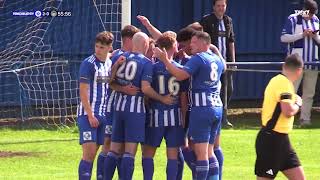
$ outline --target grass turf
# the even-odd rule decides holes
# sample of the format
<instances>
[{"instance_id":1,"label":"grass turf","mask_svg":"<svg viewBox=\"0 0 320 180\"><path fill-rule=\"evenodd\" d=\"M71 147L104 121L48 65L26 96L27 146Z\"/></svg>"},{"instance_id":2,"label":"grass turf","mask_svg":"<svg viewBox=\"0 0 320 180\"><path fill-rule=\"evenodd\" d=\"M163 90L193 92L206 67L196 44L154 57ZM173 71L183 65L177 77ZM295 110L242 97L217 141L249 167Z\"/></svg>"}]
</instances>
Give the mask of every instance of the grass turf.
<instances>
[{"instance_id":1,"label":"grass turf","mask_svg":"<svg viewBox=\"0 0 320 180\"><path fill-rule=\"evenodd\" d=\"M81 148L78 144L78 134L73 132L67 131L44 129L30 129L0 128L0 153L6 151L7 157L0 157L0 179L77 179L77 170L79 161L81 157ZM222 145L225 157L224 174L224 180L245 180L256 179L253 172L254 168L255 154L254 145L259 123L257 114L248 114L244 115L239 115L229 118L235 125L235 129L224 129L222 132ZM307 179L314 180L320 179L320 156L317 155L320 153L320 121L311 126L306 128L296 128L290 135L291 141L299 156L306 173ZM164 142L156 154L155 163L155 170L154 179L166 179L166 157L165 146ZM135 166L134 179L139 180L143 179L141 163L141 153L139 150L136 157ZM185 164L184 179L191 180L191 172ZM277 179L286 179L280 173ZM21 153L14 154L14 152L30 152L29 154ZM93 179L95 179L95 167L93 173Z\"/></svg>"}]
</instances>

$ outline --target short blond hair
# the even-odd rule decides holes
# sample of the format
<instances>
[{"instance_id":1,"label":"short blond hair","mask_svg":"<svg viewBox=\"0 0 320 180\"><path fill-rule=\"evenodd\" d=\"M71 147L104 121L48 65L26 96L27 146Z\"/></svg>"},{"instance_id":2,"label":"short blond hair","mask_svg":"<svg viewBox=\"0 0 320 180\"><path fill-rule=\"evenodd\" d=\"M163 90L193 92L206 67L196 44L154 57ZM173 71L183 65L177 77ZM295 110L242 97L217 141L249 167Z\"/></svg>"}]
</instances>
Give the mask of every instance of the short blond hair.
<instances>
[{"instance_id":1,"label":"short blond hair","mask_svg":"<svg viewBox=\"0 0 320 180\"><path fill-rule=\"evenodd\" d=\"M164 49L168 50L173 47L173 46L176 41L176 39L172 36L174 35L170 33L170 34L167 33L166 35L165 33L161 36L160 36L156 43L157 44L159 48L166 48Z\"/></svg>"},{"instance_id":2,"label":"short blond hair","mask_svg":"<svg viewBox=\"0 0 320 180\"><path fill-rule=\"evenodd\" d=\"M175 39L177 38L177 34L175 32L171 31L167 31L163 33L163 35L170 36Z\"/></svg>"}]
</instances>

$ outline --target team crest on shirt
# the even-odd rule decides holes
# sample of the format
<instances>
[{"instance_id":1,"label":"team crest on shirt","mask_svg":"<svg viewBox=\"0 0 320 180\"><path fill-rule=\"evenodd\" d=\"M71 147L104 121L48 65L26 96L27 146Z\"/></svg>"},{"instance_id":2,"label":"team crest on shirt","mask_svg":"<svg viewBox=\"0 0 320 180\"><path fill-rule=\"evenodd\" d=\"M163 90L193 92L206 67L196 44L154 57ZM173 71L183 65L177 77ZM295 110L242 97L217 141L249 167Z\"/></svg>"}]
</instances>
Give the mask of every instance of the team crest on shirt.
<instances>
[{"instance_id":1,"label":"team crest on shirt","mask_svg":"<svg viewBox=\"0 0 320 180\"><path fill-rule=\"evenodd\" d=\"M88 141L92 140L92 136L90 131L85 131L87 132L83 132L83 139L84 141Z\"/></svg>"},{"instance_id":2,"label":"team crest on shirt","mask_svg":"<svg viewBox=\"0 0 320 180\"><path fill-rule=\"evenodd\" d=\"M105 130L105 134L112 134L112 126L110 125L106 125Z\"/></svg>"}]
</instances>

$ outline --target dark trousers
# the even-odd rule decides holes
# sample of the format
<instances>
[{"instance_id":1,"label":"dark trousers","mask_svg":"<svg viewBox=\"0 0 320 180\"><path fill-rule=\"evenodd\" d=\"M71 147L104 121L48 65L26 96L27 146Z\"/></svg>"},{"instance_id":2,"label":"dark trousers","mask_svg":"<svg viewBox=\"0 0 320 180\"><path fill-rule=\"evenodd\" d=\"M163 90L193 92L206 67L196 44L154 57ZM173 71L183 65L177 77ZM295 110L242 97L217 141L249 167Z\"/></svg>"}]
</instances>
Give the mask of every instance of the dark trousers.
<instances>
[{"instance_id":1,"label":"dark trousers","mask_svg":"<svg viewBox=\"0 0 320 180\"><path fill-rule=\"evenodd\" d=\"M221 84L222 82L221 90L221 94L220 94L223 104L223 122L225 122L227 118L227 113L228 105L230 101L233 91L233 72L231 71L226 71L221 77ZM226 83L226 87L225 85Z\"/></svg>"}]
</instances>

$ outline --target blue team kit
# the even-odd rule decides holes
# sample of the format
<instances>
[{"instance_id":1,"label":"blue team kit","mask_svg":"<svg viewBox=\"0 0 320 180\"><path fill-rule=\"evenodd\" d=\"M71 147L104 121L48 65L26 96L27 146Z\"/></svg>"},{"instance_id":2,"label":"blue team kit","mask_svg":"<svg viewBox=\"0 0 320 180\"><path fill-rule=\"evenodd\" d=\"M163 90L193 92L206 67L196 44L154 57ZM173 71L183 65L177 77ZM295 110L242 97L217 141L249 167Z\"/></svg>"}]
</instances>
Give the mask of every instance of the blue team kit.
<instances>
[{"instance_id":1,"label":"blue team kit","mask_svg":"<svg viewBox=\"0 0 320 180\"><path fill-rule=\"evenodd\" d=\"M191 81L177 81L167 70L164 64L160 60L153 63L142 54L124 52L119 50L114 53L113 57L105 62L102 62L93 55L83 61L80 68L80 83L86 83L90 85L90 104L95 115L100 123L99 128L91 128L85 111L81 102L78 107L78 124L80 132L80 144L87 142L95 142L102 145L104 137L112 137L112 141L117 142L144 142L149 145L156 147L160 146L162 139L165 138L168 147L178 147L183 145L184 137L180 104L179 97L180 93L188 91L191 110L190 115L190 122L189 137L195 142L208 142L213 143L215 135L219 130L222 113L222 103L220 97L220 92L221 86L220 77L224 69L222 61L210 51L196 54L184 62L184 67L175 61L171 61L175 66L183 69L192 76ZM176 103L169 105L150 99L150 106L147 111L145 107L144 94L140 91L136 96L132 96L117 92L108 87L107 78L110 75L111 67L121 55L126 56L126 60L118 69L116 75L116 80L118 84L124 86L130 84L135 86L141 89L141 81L146 81L150 82L155 91L161 95L171 94L177 98Z\"/></svg>"}]
</instances>

